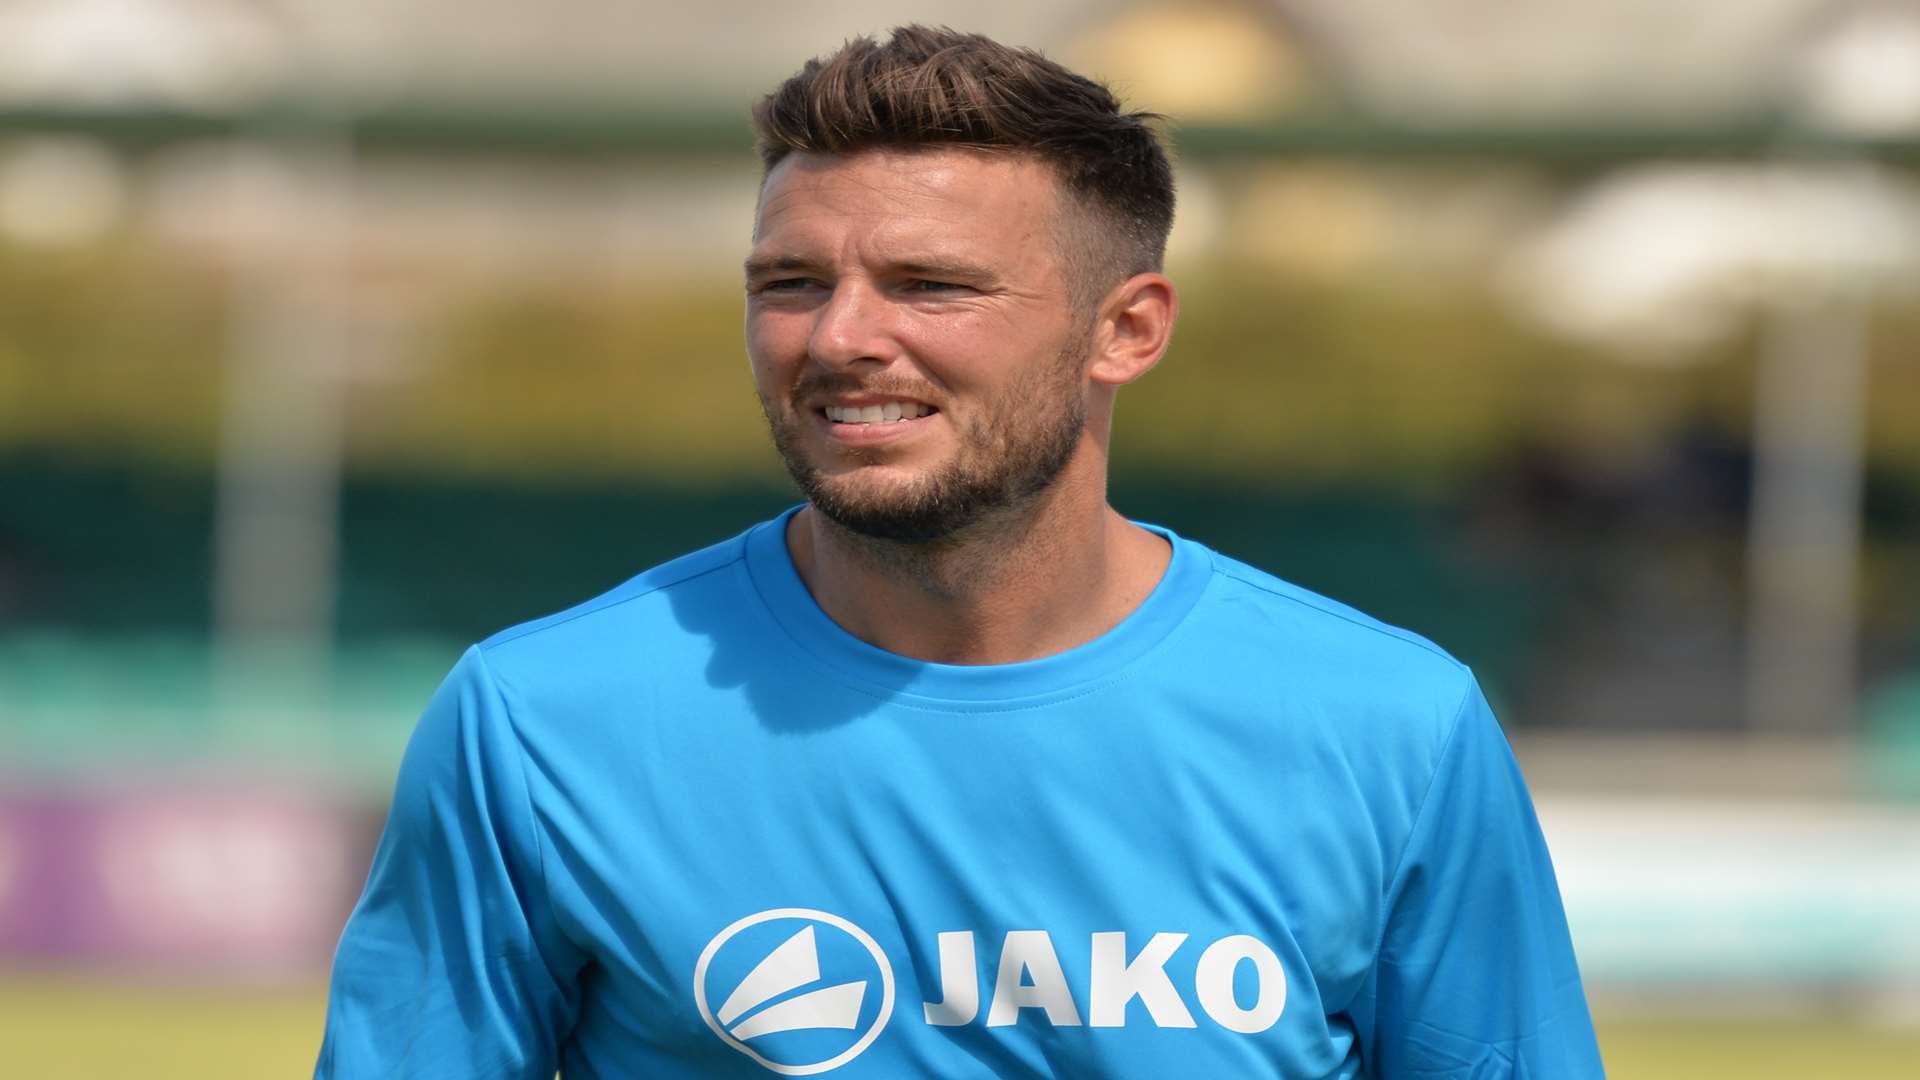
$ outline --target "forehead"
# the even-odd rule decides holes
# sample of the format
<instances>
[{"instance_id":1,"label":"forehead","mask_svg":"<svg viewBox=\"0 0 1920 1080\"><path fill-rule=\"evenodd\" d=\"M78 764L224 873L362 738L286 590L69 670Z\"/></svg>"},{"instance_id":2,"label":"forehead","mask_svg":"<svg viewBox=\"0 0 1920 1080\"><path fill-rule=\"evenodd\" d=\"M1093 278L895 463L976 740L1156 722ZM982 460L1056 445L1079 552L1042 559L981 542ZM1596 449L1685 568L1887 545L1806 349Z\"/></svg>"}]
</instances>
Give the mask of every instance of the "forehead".
<instances>
[{"instance_id":1,"label":"forehead","mask_svg":"<svg viewBox=\"0 0 1920 1080\"><path fill-rule=\"evenodd\" d=\"M1061 211L1061 190L1051 167L1028 155L959 148L875 150L849 155L794 153L784 159L765 177L756 211L754 237L757 244L771 240L791 242L856 233L878 238L935 238L1020 243L1052 229Z\"/></svg>"}]
</instances>

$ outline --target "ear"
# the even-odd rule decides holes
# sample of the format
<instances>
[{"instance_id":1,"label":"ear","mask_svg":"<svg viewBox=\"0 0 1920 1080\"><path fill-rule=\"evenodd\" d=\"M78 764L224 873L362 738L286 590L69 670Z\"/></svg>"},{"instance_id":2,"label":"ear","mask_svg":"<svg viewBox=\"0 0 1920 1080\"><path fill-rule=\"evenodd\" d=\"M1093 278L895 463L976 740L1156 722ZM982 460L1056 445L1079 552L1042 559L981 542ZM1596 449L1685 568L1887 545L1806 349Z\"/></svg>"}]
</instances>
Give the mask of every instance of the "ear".
<instances>
[{"instance_id":1,"label":"ear","mask_svg":"<svg viewBox=\"0 0 1920 1080\"><path fill-rule=\"evenodd\" d=\"M1178 297L1171 280L1158 272L1135 275L1110 292L1102 302L1095 326L1095 339L1088 372L1096 383L1117 387L1140 378L1155 365L1167 349L1178 310Z\"/></svg>"}]
</instances>

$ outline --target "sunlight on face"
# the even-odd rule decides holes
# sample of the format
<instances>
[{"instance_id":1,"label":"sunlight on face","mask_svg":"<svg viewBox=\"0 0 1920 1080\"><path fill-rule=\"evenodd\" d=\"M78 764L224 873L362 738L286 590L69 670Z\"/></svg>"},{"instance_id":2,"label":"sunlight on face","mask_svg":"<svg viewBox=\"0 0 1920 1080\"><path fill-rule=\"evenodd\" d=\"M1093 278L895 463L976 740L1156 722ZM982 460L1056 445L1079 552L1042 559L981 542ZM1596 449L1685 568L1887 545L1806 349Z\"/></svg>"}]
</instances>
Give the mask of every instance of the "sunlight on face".
<instances>
[{"instance_id":1,"label":"sunlight on face","mask_svg":"<svg viewBox=\"0 0 1920 1080\"><path fill-rule=\"evenodd\" d=\"M960 150L867 153L848 158L796 154L775 169L764 187L748 275L747 340L760 400L781 458L806 497L826 516L859 533L893 540L926 541L947 537L995 514L1018 509L1054 483L1081 445L1087 414L1085 365L1091 328L1071 298L1057 236L1060 192L1050 170L1025 158ZM847 421L848 408L904 405L905 420Z\"/></svg>"}]
</instances>

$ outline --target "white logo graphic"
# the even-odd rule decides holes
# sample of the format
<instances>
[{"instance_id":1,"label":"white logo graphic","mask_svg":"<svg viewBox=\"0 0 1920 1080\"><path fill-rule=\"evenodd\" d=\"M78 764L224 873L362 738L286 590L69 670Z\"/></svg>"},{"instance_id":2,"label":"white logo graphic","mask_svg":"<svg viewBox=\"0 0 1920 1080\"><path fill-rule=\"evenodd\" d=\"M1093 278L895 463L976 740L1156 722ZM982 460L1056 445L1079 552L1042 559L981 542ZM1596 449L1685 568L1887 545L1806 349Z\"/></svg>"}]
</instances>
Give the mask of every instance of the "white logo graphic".
<instances>
[{"instance_id":1,"label":"white logo graphic","mask_svg":"<svg viewBox=\"0 0 1920 1080\"><path fill-rule=\"evenodd\" d=\"M802 908L781 908L748 915L725 928L708 943L698 959L693 976L696 1006L705 1022L725 1042L776 1074L810 1076L840 1067L866 1050L884 1029L893 1009L895 990L890 963L872 937L853 923L827 912ZM743 948L762 949L775 940L779 941L728 988L723 984L714 989L726 993L717 1010L709 1004L709 974L718 958L721 971L737 971L745 962L738 954ZM748 1045L752 1041L787 1032L853 1033L851 1041L817 1037L774 1044ZM879 1006L863 1030L860 1021L875 974L880 988ZM758 931L733 949L726 947L746 930L783 920L792 927L774 927L773 937ZM823 986L821 955L824 948L838 980ZM858 978L839 978L857 972Z\"/></svg>"},{"instance_id":2,"label":"white logo graphic","mask_svg":"<svg viewBox=\"0 0 1920 1080\"><path fill-rule=\"evenodd\" d=\"M1130 1003L1138 998L1153 1027L1194 1029L1197 1021L1166 970L1171 959L1189 937L1187 933L1156 933L1137 953L1129 953L1126 932L1092 933L1088 977L1090 1015L1084 1020L1048 931L1016 930L1005 933L985 1025L990 1028L1018 1025L1025 1009L1039 1010L1052 1026L1126 1027ZM1192 983L1202 1011L1220 1026L1240 1034L1258 1034L1273 1026L1284 1011L1287 989L1285 971L1274 950L1250 935L1236 934L1215 941L1199 955ZM973 1023L979 1018L981 999L973 931L939 932L937 939L942 998L924 1005L927 1024L949 1028ZM1243 1007L1235 988L1242 963L1251 963L1253 1005Z\"/></svg>"}]
</instances>

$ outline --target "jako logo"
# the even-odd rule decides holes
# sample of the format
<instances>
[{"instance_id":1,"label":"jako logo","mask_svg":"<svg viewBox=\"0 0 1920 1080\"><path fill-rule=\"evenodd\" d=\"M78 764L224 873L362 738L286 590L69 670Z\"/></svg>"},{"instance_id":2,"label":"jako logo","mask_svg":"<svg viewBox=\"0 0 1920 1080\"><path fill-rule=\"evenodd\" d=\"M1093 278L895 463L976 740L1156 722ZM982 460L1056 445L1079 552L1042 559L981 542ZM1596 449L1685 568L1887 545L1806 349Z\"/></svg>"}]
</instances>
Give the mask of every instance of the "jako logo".
<instances>
[{"instance_id":1,"label":"jako logo","mask_svg":"<svg viewBox=\"0 0 1920 1080\"><path fill-rule=\"evenodd\" d=\"M891 1016L895 995L893 975L885 955L870 935L842 917L814 909L782 908L751 914L726 927L709 942L696 962L693 981L696 1004L703 1019L724 1042L773 1072L796 1076L827 1072L851 1061L873 1044Z\"/></svg>"},{"instance_id":2,"label":"jako logo","mask_svg":"<svg viewBox=\"0 0 1920 1080\"><path fill-rule=\"evenodd\" d=\"M1130 1002L1139 998L1152 1025L1163 1028L1195 1028L1196 1020L1165 968L1189 936L1184 933L1155 933L1139 951L1130 954L1125 932L1097 932L1090 937L1089 1012L1085 1020L1068 984L1050 933L1040 930L1007 931L1002 942L986 1027L1018 1025L1023 1009L1040 1009L1054 1026L1126 1027ZM1246 934L1222 937L1202 950L1194 970L1194 992L1201 1008L1218 1025L1239 1034L1259 1034L1276 1024L1286 1004L1286 976L1280 960L1266 944ZM977 1020L980 1001L973 932L959 931L937 934L943 999L924 1005L926 1023L937 1026L961 1026ZM1235 986L1245 965L1253 1003L1243 1006Z\"/></svg>"}]
</instances>

